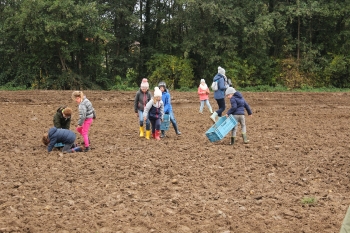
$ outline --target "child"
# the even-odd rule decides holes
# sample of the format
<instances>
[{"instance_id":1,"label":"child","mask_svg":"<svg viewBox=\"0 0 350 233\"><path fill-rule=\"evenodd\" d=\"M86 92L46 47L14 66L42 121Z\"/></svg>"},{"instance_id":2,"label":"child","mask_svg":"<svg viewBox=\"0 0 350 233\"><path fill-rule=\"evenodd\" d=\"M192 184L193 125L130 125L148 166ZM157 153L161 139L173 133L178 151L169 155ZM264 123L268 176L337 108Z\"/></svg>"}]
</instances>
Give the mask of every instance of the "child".
<instances>
[{"instance_id":1,"label":"child","mask_svg":"<svg viewBox=\"0 0 350 233\"><path fill-rule=\"evenodd\" d=\"M152 125L152 137L156 139L156 140L160 140L160 129L161 121L163 120L164 110L164 105L162 99L162 93L157 86L156 88L155 86L154 97L147 104L144 109L144 121L146 121L148 117ZM150 131L146 131L146 139L149 139L150 134L149 136L148 132Z\"/></svg>"},{"instance_id":2,"label":"child","mask_svg":"<svg viewBox=\"0 0 350 233\"><path fill-rule=\"evenodd\" d=\"M213 114L212 108L209 101L209 97L210 91L204 79L201 79L200 84L198 88L198 93L200 101L200 108L199 113L202 114L203 114L204 103L205 104L206 104L211 114L212 112Z\"/></svg>"},{"instance_id":3,"label":"child","mask_svg":"<svg viewBox=\"0 0 350 233\"><path fill-rule=\"evenodd\" d=\"M213 82L217 82L218 86L218 91L217 89L214 93L214 98L216 99L219 109L213 113L210 117L214 122L216 122L216 118L217 116L220 117L222 116L222 112L224 112L226 107L225 104L225 91L228 86L227 87L226 82L225 69L219 66L218 69L218 73L214 76L213 81Z\"/></svg>"},{"instance_id":4,"label":"child","mask_svg":"<svg viewBox=\"0 0 350 233\"><path fill-rule=\"evenodd\" d=\"M55 114L53 119L54 127L59 128L66 129L70 129L71 118L72 110L72 109L65 106L58 108L56 114Z\"/></svg>"},{"instance_id":5,"label":"child","mask_svg":"<svg viewBox=\"0 0 350 233\"><path fill-rule=\"evenodd\" d=\"M143 116L144 108L146 105L151 99L151 95L149 91L148 92L149 86L148 79L144 78L141 83L140 88L137 92L135 97L134 104L134 109L136 114L139 118L140 130L140 137L144 137L144 129L143 125L144 123ZM150 137L150 123L149 119L147 119L146 124L146 135L147 133Z\"/></svg>"},{"instance_id":6,"label":"child","mask_svg":"<svg viewBox=\"0 0 350 233\"><path fill-rule=\"evenodd\" d=\"M84 140L85 148L84 152L86 152L90 150L90 141L88 135L89 130L91 125L93 121L96 117L95 111L90 101L84 95L82 91L74 91L72 94L72 99L78 103L79 105L78 110L79 108L79 116L78 125L76 129L82 136Z\"/></svg>"},{"instance_id":7,"label":"child","mask_svg":"<svg viewBox=\"0 0 350 233\"><path fill-rule=\"evenodd\" d=\"M58 143L63 143L64 145L62 152L68 153L77 152L82 152L82 148L77 146L74 144L76 137L75 133L73 131L66 129L59 129L55 127L53 127L49 129L48 133L44 133L42 140L44 144L44 145L48 146L47 149L50 153L53 149L55 144Z\"/></svg>"},{"instance_id":8,"label":"child","mask_svg":"<svg viewBox=\"0 0 350 233\"><path fill-rule=\"evenodd\" d=\"M163 81L161 81L158 85L158 86L162 93L162 100L164 104L164 112L165 114L169 114L170 118L170 120L174 128L175 132L177 135L181 135L181 133L178 129L177 123L172 109L170 93L168 91L166 87L166 83ZM162 138L166 136L164 130L161 131L161 135L160 137Z\"/></svg>"},{"instance_id":9,"label":"child","mask_svg":"<svg viewBox=\"0 0 350 233\"><path fill-rule=\"evenodd\" d=\"M241 93L237 91L232 87L228 87L225 93L226 97L226 98L230 99L231 104L231 108L227 111L226 117L227 117L231 114L234 116L237 121L237 122L241 124L242 135L244 143L246 144L250 141L248 139L247 141L246 129L244 111L245 108L249 116L252 116L252 112L249 105L248 104L243 97ZM236 125L232 130L231 140L230 145L233 145L235 140L238 125Z\"/></svg>"}]
</instances>

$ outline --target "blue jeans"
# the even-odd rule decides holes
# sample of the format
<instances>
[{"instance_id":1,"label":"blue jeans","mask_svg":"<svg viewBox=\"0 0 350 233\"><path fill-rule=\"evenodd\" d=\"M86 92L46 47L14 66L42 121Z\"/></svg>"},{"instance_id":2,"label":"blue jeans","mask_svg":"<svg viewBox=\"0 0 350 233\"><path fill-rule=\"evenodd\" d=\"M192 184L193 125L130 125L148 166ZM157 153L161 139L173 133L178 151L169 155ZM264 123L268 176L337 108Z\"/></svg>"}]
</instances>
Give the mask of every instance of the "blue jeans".
<instances>
[{"instance_id":1,"label":"blue jeans","mask_svg":"<svg viewBox=\"0 0 350 233\"><path fill-rule=\"evenodd\" d=\"M202 113L203 112L204 104L206 104L206 105L210 111L211 113L212 109L212 108L208 99L206 100L201 100L200 103L200 112Z\"/></svg>"},{"instance_id":2,"label":"blue jeans","mask_svg":"<svg viewBox=\"0 0 350 233\"><path fill-rule=\"evenodd\" d=\"M138 110L139 118L140 126L142 127L144 123L143 112L144 111ZM150 130L150 121L147 117L146 124L146 130Z\"/></svg>"}]
</instances>

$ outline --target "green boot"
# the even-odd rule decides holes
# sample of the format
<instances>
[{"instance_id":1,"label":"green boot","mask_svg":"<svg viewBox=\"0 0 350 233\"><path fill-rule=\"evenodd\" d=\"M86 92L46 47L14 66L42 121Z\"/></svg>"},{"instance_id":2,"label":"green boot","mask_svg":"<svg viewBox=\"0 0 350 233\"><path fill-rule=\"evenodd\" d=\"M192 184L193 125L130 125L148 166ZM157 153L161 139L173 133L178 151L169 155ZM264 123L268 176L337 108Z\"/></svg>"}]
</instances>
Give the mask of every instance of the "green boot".
<instances>
[{"instance_id":1,"label":"green boot","mask_svg":"<svg viewBox=\"0 0 350 233\"><path fill-rule=\"evenodd\" d=\"M231 138L230 145L234 145L235 139L236 138L232 136Z\"/></svg>"},{"instance_id":2,"label":"green boot","mask_svg":"<svg viewBox=\"0 0 350 233\"><path fill-rule=\"evenodd\" d=\"M248 141L246 133L243 133L242 136L244 143L247 144L249 143L249 139Z\"/></svg>"}]
</instances>

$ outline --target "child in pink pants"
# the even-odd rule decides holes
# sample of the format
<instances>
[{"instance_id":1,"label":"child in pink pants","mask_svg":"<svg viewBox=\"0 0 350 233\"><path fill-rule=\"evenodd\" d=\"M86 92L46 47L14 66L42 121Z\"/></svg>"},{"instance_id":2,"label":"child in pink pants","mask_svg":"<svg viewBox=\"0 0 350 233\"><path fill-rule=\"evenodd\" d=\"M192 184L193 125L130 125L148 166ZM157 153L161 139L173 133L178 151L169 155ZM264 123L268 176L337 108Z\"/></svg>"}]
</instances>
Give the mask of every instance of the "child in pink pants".
<instances>
[{"instance_id":1,"label":"child in pink pants","mask_svg":"<svg viewBox=\"0 0 350 233\"><path fill-rule=\"evenodd\" d=\"M78 110L79 108L79 116L78 125L76 129L82 136L84 140L85 148L84 152L86 152L90 150L90 141L88 135L89 130L91 125L93 121L96 117L95 111L90 101L84 95L82 91L74 91L72 94L72 99L78 103L79 105Z\"/></svg>"}]
</instances>

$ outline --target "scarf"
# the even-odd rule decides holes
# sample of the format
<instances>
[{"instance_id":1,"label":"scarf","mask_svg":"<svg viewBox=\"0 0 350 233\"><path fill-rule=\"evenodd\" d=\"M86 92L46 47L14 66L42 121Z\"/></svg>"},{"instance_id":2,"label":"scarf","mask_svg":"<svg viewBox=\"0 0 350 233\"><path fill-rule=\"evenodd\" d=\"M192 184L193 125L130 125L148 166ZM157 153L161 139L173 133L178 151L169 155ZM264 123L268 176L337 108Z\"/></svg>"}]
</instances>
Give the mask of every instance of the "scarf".
<instances>
[{"instance_id":1,"label":"scarf","mask_svg":"<svg viewBox=\"0 0 350 233\"><path fill-rule=\"evenodd\" d=\"M207 84L202 85L204 84L200 84L200 88L205 91L206 90L208 89Z\"/></svg>"}]
</instances>

